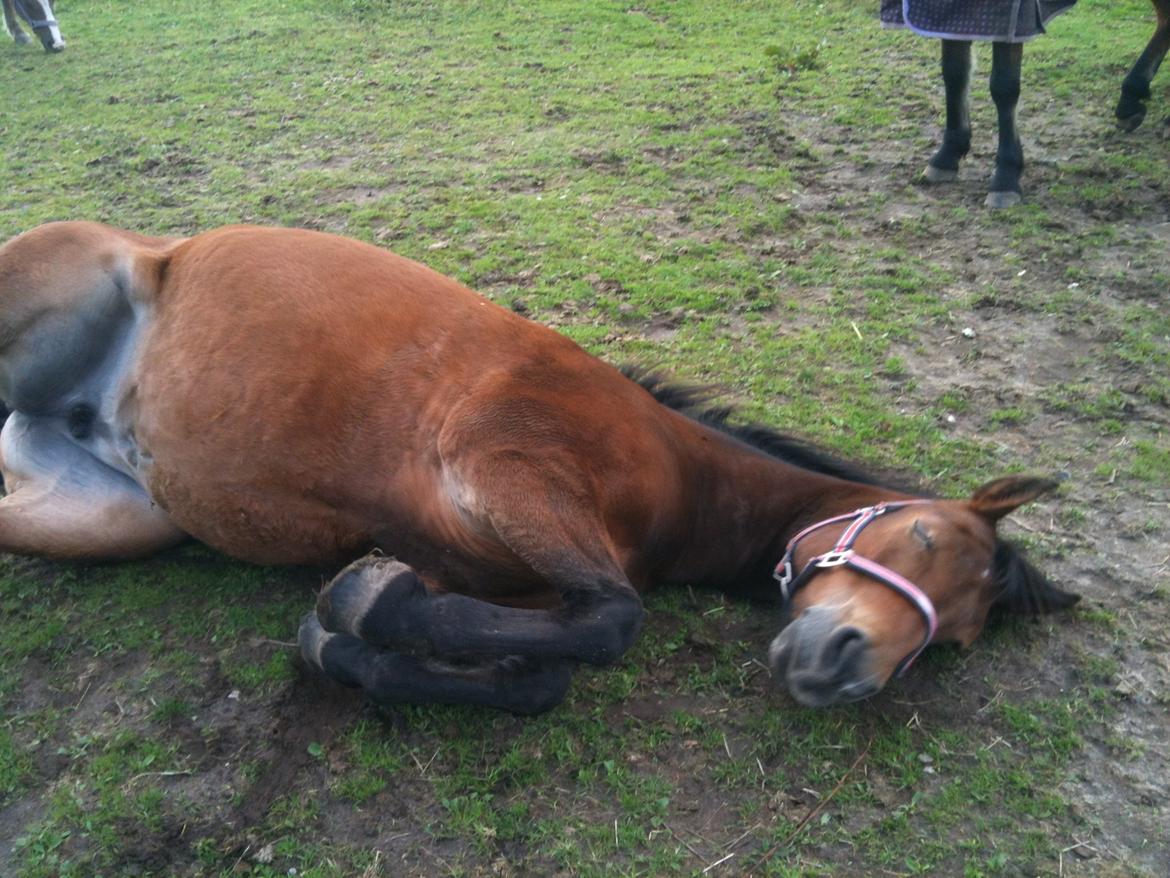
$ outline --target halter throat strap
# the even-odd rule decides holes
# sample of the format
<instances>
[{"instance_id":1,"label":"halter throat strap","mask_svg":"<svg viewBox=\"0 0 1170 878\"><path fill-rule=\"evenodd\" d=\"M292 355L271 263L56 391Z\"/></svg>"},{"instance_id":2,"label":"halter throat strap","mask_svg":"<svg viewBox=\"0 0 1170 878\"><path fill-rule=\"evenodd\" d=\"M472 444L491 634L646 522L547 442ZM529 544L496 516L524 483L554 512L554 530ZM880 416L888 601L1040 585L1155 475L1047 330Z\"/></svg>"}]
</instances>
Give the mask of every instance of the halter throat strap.
<instances>
[{"instance_id":1,"label":"halter throat strap","mask_svg":"<svg viewBox=\"0 0 1170 878\"><path fill-rule=\"evenodd\" d=\"M934 637L938 627L937 613L931 600L917 585L891 569L855 552L853 546L863 529L880 516L907 506L931 502L927 500L908 500L888 503L880 503L820 521L804 529L788 542L785 553L774 573L774 577L779 583L785 604L790 603L795 593L823 569L839 566L846 566L863 574L894 590L911 603L923 618L925 629L924 637L918 646L900 661L894 673L899 676L903 675ZM810 559L798 573L794 573L793 563L798 545L808 535L824 527L848 521L832 550Z\"/></svg>"}]
</instances>

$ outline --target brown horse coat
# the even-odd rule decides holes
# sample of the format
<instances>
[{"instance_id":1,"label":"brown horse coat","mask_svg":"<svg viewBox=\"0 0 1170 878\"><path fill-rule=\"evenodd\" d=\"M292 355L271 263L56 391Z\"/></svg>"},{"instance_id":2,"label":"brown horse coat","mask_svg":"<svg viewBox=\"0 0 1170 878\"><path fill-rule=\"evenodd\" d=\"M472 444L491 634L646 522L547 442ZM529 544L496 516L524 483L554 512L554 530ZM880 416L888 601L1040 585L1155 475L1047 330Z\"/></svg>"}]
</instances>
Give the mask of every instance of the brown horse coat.
<instances>
[{"instance_id":1,"label":"brown horse coat","mask_svg":"<svg viewBox=\"0 0 1170 878\"><path fill-rule=\"evenodd\" d=\"M237 558L266 563L340 563L379 548L399 561L365 558L340 573L302 628L302 647L311 663L382 700L474 701L519 710L543 709L558 701L568 683L567 661L609 662L629 647L642 622L638 591L651 584L698 583L759 593L793 533L817 518L907 495L841 477L850 473L781 437L769 453L664 405L642 386L545 327L519 317L419 264L356 241L305 231L232 226L187 239L152 238L89 223L59 223L33 230L0 247L0 395L13 411L0 438L7 497L0 501L0 549L67 558L122 558L148 554L190 535ZM1049 486L1037 479L994 482L966 501L938 501L886 516L863 534L857 548L915 581L938 607L938 639L971 642L1003 589L1047 607L1064 599L995 539L994 521ZM902 598L852 570L821 575L793 600L793 610L835 607L789 629L777 660L800 666L802 701L826 703L876 691L922 634L921 621ZM843 642L830 656L807 644L823 636ZM809 549L833 541L818 532Z\"/></svg>"}]
</instances>

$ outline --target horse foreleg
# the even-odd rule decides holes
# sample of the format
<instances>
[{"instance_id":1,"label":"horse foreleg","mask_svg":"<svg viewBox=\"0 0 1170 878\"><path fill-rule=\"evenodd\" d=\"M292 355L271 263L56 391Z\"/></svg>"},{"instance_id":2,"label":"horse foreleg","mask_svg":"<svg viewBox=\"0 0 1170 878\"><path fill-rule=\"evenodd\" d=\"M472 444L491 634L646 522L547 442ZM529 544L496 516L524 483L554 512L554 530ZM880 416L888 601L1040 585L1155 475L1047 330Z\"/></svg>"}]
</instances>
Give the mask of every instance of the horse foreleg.
<instances>
[{"instance_id":1,"label":"horse foreleg","mask_svg":"<svg viewBox=\"0 0 1170 878\"><path fill-rule=\"evenodd\" d=\"M953 181L957 176L960 162L970 149L971 135L969 104L969 88L971 68L971 41L941 40L941 65L946 97L946 122L942 144L930 160L924 172L924 179L933 183Z\"/></svg>"},{"instance_id":2,"label":"horse foreleg","mask_svg":"<svg viewBox=\"0 0 1170 878\"><path fill-rule=\"evenodd\" d=\"M1155 0L1158 17L1158 25L1152 38L1122 83L1121 94L1115 113L1118 127L1125 131L1133 131L1142 124L1146 114L1145 101L1151 97L1150 85L1170 47L1170 0Z\"/></svg>"},{"instance_id":3,"label":"horse foreleg","mask_svg":"<svg viewBox=\"0 0 1170 878\"><path fill-rule=\"evenodd\" d=\"M562 700L570 682L571 672L566 663L538 662L513 656L470 663L454 663L379 649L359 637L326 631L315 613L303 618L298 637L302 654L309 664L342 685L359 688L372 700L381 704L424 703L475 704L527 715L548 711Z\"/></svg>"},{"instance_id":4,"label":"horse foreleg","mask_svg":"<svg viewBox=\"0 0 1170 878\"><path fill-rule=\"evenodd\" d=\"M112 560L146 556L181 541L186 536L135 482L123 474L108 467L46 424L15 412L4 426L0 447L3 453L2 469L8 494L0 500L0 551L64 559Z\"/></svg>"},{"instance_id":5,"label":"horse foreleg","mask_svg":"<svg viewBox=\"0 0 1170 878\"><path fill-rule=\"evenodd\" d=\"M13 38L17 44L25 45L31 42L31 38L20 28L13 4L13 0L2 0L4 24L7 31Z\"/></svg>"},{"instance_id":6,"label":"horse foreleg","mask_svg":"<svg viewBox=\"0 0 1170 878\"><path fill-rule=\"evenodd\" d=\"M998 122L998 146L996 158L996 168L985 203L988 208L1001 208L1013 206L1023 198L1020 179L1024 166L1023 150L1018 132L1016 117L1020 88L1023 46L1019 43L994 43L992 66L989 83L990 92L996 106Z\"/></svg>"},{"instance_id":7,"label":"horse foreleg","mask_svg":"<svg viewBox=\"0 0 1170 878\"><path fill-rule=\"evenodd\" d=\"M564 595L564 606L554 610L506 607L458 593L430 593L412 568L395 560L369 556L347 567L327 586L318 599L317 614L326 631L348 634L382 647L417 655L454 659L495 658L517 655L539 660L563 661L572 660L598 665L610 664L626 651L640 631L643 612L639 595L628 585L598 582Z\"/></svg>"}]
</instances>

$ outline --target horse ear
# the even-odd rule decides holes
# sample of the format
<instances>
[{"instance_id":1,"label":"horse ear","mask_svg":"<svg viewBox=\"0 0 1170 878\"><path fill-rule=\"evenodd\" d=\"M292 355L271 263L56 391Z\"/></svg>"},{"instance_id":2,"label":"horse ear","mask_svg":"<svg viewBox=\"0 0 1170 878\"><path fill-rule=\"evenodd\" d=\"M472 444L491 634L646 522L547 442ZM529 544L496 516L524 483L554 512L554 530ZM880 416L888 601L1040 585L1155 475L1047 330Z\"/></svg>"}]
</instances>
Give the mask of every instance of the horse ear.
<instances>
[{"instance_id":1,"label":"horse ear","mask_svg":"<svg viewBox=\"0 0 1170 878\"><path fill-rule=\"evenodd\" d=\"M1059 484L1054 480L1032 476L1009 476L994 480L977 489L968 502L971 509L991 521L995 522L1022 505L1056 488Z\"/></svg>"}]
</instances>

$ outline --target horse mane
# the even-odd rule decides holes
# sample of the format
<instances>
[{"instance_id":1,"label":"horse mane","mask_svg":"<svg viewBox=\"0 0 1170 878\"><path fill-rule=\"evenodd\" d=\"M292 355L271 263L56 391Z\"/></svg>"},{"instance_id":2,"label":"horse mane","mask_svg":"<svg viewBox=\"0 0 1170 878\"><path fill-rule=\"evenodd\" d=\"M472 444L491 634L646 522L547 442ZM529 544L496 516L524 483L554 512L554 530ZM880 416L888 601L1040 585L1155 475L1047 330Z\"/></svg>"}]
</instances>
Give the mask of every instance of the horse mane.
<instances>
[{"instance_id":1,"label":"horse mane","mask_svg":"<svg viewBox=\"0 0 1170 878\"><path fill-rule=\"evenodd\" d=\"M1042 572L1026 559L1018 546L1002 538L997 538L993 569L998 594L992 606L993 611L1019 613L1035 616L1070 607L1079 601L1080 596L1055 587Z\"/></svg>"},{"instance_id":2,"label":"horse mane","mask_svg":"<svg viewBox=\"0 0 1170 878\"><path fill-rule=\"evenodd\" d=\"M732 437L781 461L809 471L857 483L920 495L924 493L921 488L899 484L897 478L874 474L809 442L781 432L764 424L739 422L737 407L720 401L725 393L721 388L709 385L689 385L673 381L659 372L634 365L624 365L619 371L651 394L659 403L691 419Z\"/></svg>"},{"instance_id":3,"label":"horse mane","mask_svg":"<svg viewBox=\"0 0 1170 878\"><path fill-rule=\"evenodd\" d=\"M655 370L625 364L619 371L648 392L661 404L705 425L731 436L784 462L806 470L866 485L886 488L920 496L932 496L920 487L906 485L897 477L878 476L850 462L845 461L809 442L778 431L763 424L737 422L737 407L719 401L724 394L720 388L708 385L691 385L675 382ZM1027 560L1018 546L997 535L993 566L997 595L993 610L1037 615L1069 607L1078 601L1080 597L1053 586L1046 576Z\"/></svg>"}]
</instances>

